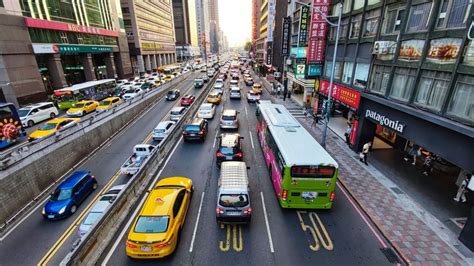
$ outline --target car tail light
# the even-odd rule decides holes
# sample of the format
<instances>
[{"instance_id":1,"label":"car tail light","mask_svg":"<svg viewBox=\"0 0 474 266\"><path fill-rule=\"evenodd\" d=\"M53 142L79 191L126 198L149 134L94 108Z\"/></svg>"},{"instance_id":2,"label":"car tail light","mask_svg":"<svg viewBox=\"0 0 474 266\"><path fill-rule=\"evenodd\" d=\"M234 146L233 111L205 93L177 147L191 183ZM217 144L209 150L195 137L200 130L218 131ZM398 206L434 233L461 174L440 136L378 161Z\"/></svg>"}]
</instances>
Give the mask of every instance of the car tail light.
<instances>
[{"instance_id":1,"label":"car tail light","mask_svg":"<svg viewBox=\"0 0 474 266\"><path fill-rule=\"evenodd\" d=\"M95 179L95 176L91 176L92 179Z\"/></svg>"},{"instance_id":2,"label":"car tail light","mask_svg":"<svg viewBox=\"0 0 474 266\"><path fill-rule=\"evenodd\" d=\"M240 153L236 153L235 156L236 157L242 157L243 156L242 152L238 152Z\"/></svg>"},{"instance_id":3,"label":"car tail light","mask_svg":"<svg viewBox=\"0 0 474 266\"><path fill-rule=\"evenodd\" d=\"M282 192L282 198L285 202L287 200L287 196L288 192L285 188Z\"/></svg>"},{"instance_id":4,"label":"car tail light","mask_svg":"<svg viewBox=\"0 0 474 266\"><path fill-rule=\"evenodd\" d=\"M167 242L159 244L154 246L156 248L163 248L172 244L173 243L172 238L174 236L171 236L171 239Z\"/></svg>"},{"instance_id":5,"label":"car tail light","mask_svg":"<svg viewBox=\"0 0 474 266\"><path fill-rule=\"evenodd\" d=\"M216 154L217 157L224 157L224 154L219 151L217 151Z\"/></svg>"},{"instance_id":6,"label":"car tail light","mask_svg":"<svg viewBox=\"0 0 474 266\"><path fill-rule=\"evenodd\" d=\"M331 192L330 197L330 201L333 202L335 198L335 192L333 192L335 191Z\"/></svg>"},{"instance_id":7,"label":"car tail light","mask_svg":"<svg viewBox=\"0 0 474 266\"><path fill-rule=\"evenodd\" d=\"M223 214L224 212L225 211L221 208L216 208L216 214Z\"/></svg>"},{"instance_id":8,"label":"car tail light","mask_svg":"<svg viewBox=\"0 0 474 266\"><path fill-rule=\"evenodd\" d=\"M252 212L252 208L248 208L244 210L244 214L251 214Z\"/></svg>"},{"instance_id":9,"label":"car tail light","mask_svg":"<svg viewBox=\"0 0 474 266\"><path fill-rule=\"evenodd\" d=\"M200 132L197 134L202 135L204 134L204 131L200 130L202 131L198 131Z\"/></svg>"},{"instance_id":10,"label":"car tail light","mask_svg":"<svg viewBox=\"0 0 474 266\"><path fill-rule=\"evenodd\" d=\"M128 241L126 241L126 246L129 248L137 248L138 246L133 244Z\"/></svg>"}]
</instances>

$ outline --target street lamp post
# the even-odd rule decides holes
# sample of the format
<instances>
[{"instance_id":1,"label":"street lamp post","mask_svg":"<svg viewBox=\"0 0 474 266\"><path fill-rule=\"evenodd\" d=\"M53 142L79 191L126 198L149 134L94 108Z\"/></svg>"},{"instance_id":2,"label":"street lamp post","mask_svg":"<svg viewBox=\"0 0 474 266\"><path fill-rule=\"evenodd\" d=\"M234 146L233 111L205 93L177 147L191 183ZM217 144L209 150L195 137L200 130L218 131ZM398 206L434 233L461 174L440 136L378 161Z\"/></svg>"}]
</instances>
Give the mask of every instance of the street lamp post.
<instances>
[{"instance_id":1,"label":"street lamp post","mask_svg":"<svg viewBox=\"0 0 474 266\"><path fill-rule=\"evenodd\" d=\"M326 149L326 141L328 124L329 124L331 105L331 101L333 85L334 73L337 53L339 37L341 21L342 9L342 3L337 3L338 13L338 20L337 24L334 23L328 20L332 16L327 16L320 11L319 9L315 9L315 7L311 4L304 3L296 1L296 3L307 6L319 13L328 24L333 27L337 27L336 34L335 44L332 61L329 89L328 90L328 102L325 109L325 121L326 119L325 126L323 132L323 136L321 145Z\"/></svg>"}]
</instances>

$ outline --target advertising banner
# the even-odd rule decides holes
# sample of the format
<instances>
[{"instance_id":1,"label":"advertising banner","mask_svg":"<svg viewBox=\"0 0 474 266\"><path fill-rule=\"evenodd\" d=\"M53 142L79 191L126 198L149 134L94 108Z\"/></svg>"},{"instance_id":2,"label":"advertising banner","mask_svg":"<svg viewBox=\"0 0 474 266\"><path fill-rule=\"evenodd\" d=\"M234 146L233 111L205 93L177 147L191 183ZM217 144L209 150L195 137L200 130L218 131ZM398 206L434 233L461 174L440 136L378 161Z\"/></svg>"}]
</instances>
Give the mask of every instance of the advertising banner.
<instances>
[{"instance_id":1,"label":"advertising banner","mask_svg":"<svg viewBox=\"0 0 474 266\"><path fill-rule=\"evenodd\" d=\"M313 10L312 10L308 44L308 62L312 62L321 63L324 59L324 52L326 36L327 27L327 23L322 15L327 16L329 12L329 0L313 0Z\"/></svg>"},{"instance_id":2,"label":"advertising banner","mask_svg":"<svg viewBox=\"0 0 474 266\"><path fill-rule=\"evenodd\" d=\"M439 39L435 39L430 41L430 48L428 53L427 60L434 63L444 64L448 64L455 63L456 59L459 55L462 39L454 38L443 38Z\"/></svg>"},{"instance_id":3,"label":"advertising banner","mask_svg":"<svg viewBox=\"0 0 474 266\"><path fill-rule=\"evenodd\" d=\"M291 19L290 17L286 17L283 19L283 23L282 42L282 54L283 56L287 56L289 55L290 45L290 35Z\"/></svg>"},{"instance_id":4,"label":"advertising banner","mask_svg":"<svg viewBox=\"0 0 474 266\"><path fill-rule=\"evenodd\" d=\"M76 32L81 33L98 35L105 36L118 37L118 32L101 28L92 27L73 24L55 21L51 21L39 19L29 18L25 18L25 23L28 28L36 28L56 30L63 31Z\"/></svg>"},{"instance_id":5,"label":"advertising banner","mask_svg":"<svg viewBox=\"0 0 474 266\"><path fill-rule=\"evenodd\" d=\"M267 42L272 42L273 40L273 26L275 15L275 0L269 0L268 5L268 15L267 19L268 23L267 30Z\"/></svg>"},{"instance_id":6,"label":"advertising banner","mask_svg":"<svg viewBox=\"0 0 474 266\"><path fill-rule=\"evenodd\" d=\"M360 92L335 84L333 84L332 93L331 97L335 100L348 107L354 110L357 110L359 106L360 102L361 95ZM324 95L328 95L329 88L329 84L330 82L326 80L321 80L320 83L320 88L319 92Z\"/></svg>"}]
</instances>

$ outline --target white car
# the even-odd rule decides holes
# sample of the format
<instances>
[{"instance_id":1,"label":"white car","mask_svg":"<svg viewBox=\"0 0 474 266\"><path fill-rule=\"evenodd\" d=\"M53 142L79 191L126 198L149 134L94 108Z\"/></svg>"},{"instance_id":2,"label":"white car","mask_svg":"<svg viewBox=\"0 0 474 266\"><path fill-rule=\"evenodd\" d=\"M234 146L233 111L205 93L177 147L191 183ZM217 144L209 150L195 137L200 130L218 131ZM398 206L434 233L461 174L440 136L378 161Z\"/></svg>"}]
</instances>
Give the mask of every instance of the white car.
<instances>
[{"instance_id":1,"label":"white car","mask_svg":"<svg viewBox=\"0 0 474 266\"><path fill-rule=\"evenodd\" d=\"M223 83L224 85L224 80L222 79L216 79L215 84L222 84L222 86L224 86Z\"/></svg>"},{"instance_id":2,"label":"white car","mask_svg":"<svg viewBox=\"0 0 474 266\"><path fill-rule=\"evenodd\" d=\"M20 118L23 127L30 127L37 123L48 119L52 119L56 117L59 113L57 109L52 102L42 102L39 103L23 107L18 110L18 114Z\"/></svg>"},{"instance_id":3,"label":"white car","mask_svg":"<svg viewBox=\"0 0 474 266\"><path fill-rule=\"evenodd\" d=\"M213 88L216 89L223 90L224 86L224 84L222 83L215 83Z\"/></svg>"},{"instance_id":4,"label":"white car","mask_svg":"<svg viewBox=\"0 0 474 266\"><path fill-rule=\"evenodd\" d=\"M127 90L126 89L124 96L123 94L122 99L127 100L135 98L145 93L144 92L141 88L131 88Z\"/></svg>"},{"instance_id":5,"label":"white car","mask_svg":"<svg viewBox=\"0 0 474 266\"><path fill-rule=\"evenodd\" d=\"M236 87L232 87L230 93L229 97L231 98L229 99L240 99L241 97L241 92L240 88Z\"/></svg>"},{"instance_id":6,"label":"white car","mask_svg":"<svg viewBox=\"0 0 474 266\"><path fill-rule=\"evenodd\" d=\"M127 90L131 88L134 84L134 82L126 82L121 85L120 86L121 89L123 90Z\"/></svg>"},{"instance_id":7,"label":"white car","mask_svg":"<svg viewBox=\"0 0 474 266\"><path fill-rule=\"evenodd\" d=\"M157 125L153 131L153 138L155 141L159 141L162 140L167 137L172 130L176 122L172 121L162 121Z\"/></svg>"},{"instance_id":8,"label":"white car","mask_svg":"<svg viewBox=\"0 0 474 266\"><path fill-rule=\"evenodd\" d=\"M235 87L239 87L239 81L237 80L230 80L230 88Z\"/></svg>"},{"instance_id":9,"label":"white car","mask_svg":"<svg viewBox=\"0 0 474 266\"><path fill-rule=\"evenodd\" d=\"M177 106L175 107L173 107L170 112L170 120L175 121L179 121L186 111L186 109L185 107Z\"/></svg>"},{"instance_id":10,"label":"white car","mask_svg":"<svg viewBox=\"0 0 474 266\"><path fill-rule=\"evenodd\" d=\"M133 88L138 89L142 88L141 87L144 83L140 80L139 82L135 82L132 87Z\"/></svg>"},{"instance_id":11,"label":"white car","mask_svg":"<svg viewBox=\"0 0 474 266\"><path fill-rule=\"evenodd\" d=\"M215 114L215 105L211 103L203 103L200 107L198 111L198 118L210 119L214 119L213 118Z\"/></svg>"},{"instance_id":12,"label":"white car","mask_svg":"<svg viewBox=\"0 0 474 266\"><path fill-rule=\"evenodd\" d=\"M117 86L120 86L128 82L128 80L126 79L123 79L119 80L116 82Z\"/></svg>"},{"instance_id":13,"label":"white car","mask_svg":"<svg viewBox=\"0 0 474 266\"><path fill-rule=\"evenodd\" d=\"M252 90L250 90L247 94L247 101L248 103L252 102L256 102L260 100L260 94L257 93Z\"/></svg>"}]
</instances>

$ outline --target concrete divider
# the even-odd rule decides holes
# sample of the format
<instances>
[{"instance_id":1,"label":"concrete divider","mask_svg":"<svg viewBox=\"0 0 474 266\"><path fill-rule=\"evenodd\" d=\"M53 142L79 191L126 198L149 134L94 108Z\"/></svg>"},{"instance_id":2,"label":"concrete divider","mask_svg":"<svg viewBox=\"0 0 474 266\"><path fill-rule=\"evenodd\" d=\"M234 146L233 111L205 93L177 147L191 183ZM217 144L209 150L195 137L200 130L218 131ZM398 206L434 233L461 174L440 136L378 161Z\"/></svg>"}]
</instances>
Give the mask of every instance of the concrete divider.
<instances>
[{"instance_id":1,"label":"concrete divider","mask_svg":"<svg viewBox=\"0 0 474 266\"><path fill-rule=\"evenodd\" d=\"M207 93L213 86L216 76L209 82L205 89L187 111L185 115L176 125L171 133L153 153L144 164L138 173L132 176L125 189L121 191L114 203L109 206L106 212L87 234L82 237L79 242L66 257L62 260L61 265L96 265L101 255L108 246L117 232L124 223L126 218L137 202L141 197L145 191L151 184L159 171L163 166L167 158L178 143L181 136L180 132L183 124L187 123L194 117L198 110L200 105L207 96Z\"/></svg>"},{"instance_id":2,"label":"concrete divider","mask_svg":"<svg viewBox=\"0 0 474 266\"><path fill-rule=\"evenodd\" d=\"M164 96L167 91L190 75L183 75L181 79L166 84L158 90L153 91L130 103L126 102L120 109L107 115L102 114L92 121L85 122L78 125L74 130L70 130L65 134L51 137L37 145L45 145L28 156L28 160L23 160L0 173L0 232L4 230L32 206L36 204L35 201L43 198L56 183L61 181L63 177L75 169L78 164L82 162L114 136L143 113L146 109L151 107Z\"/></svg>"}]
</instances>

